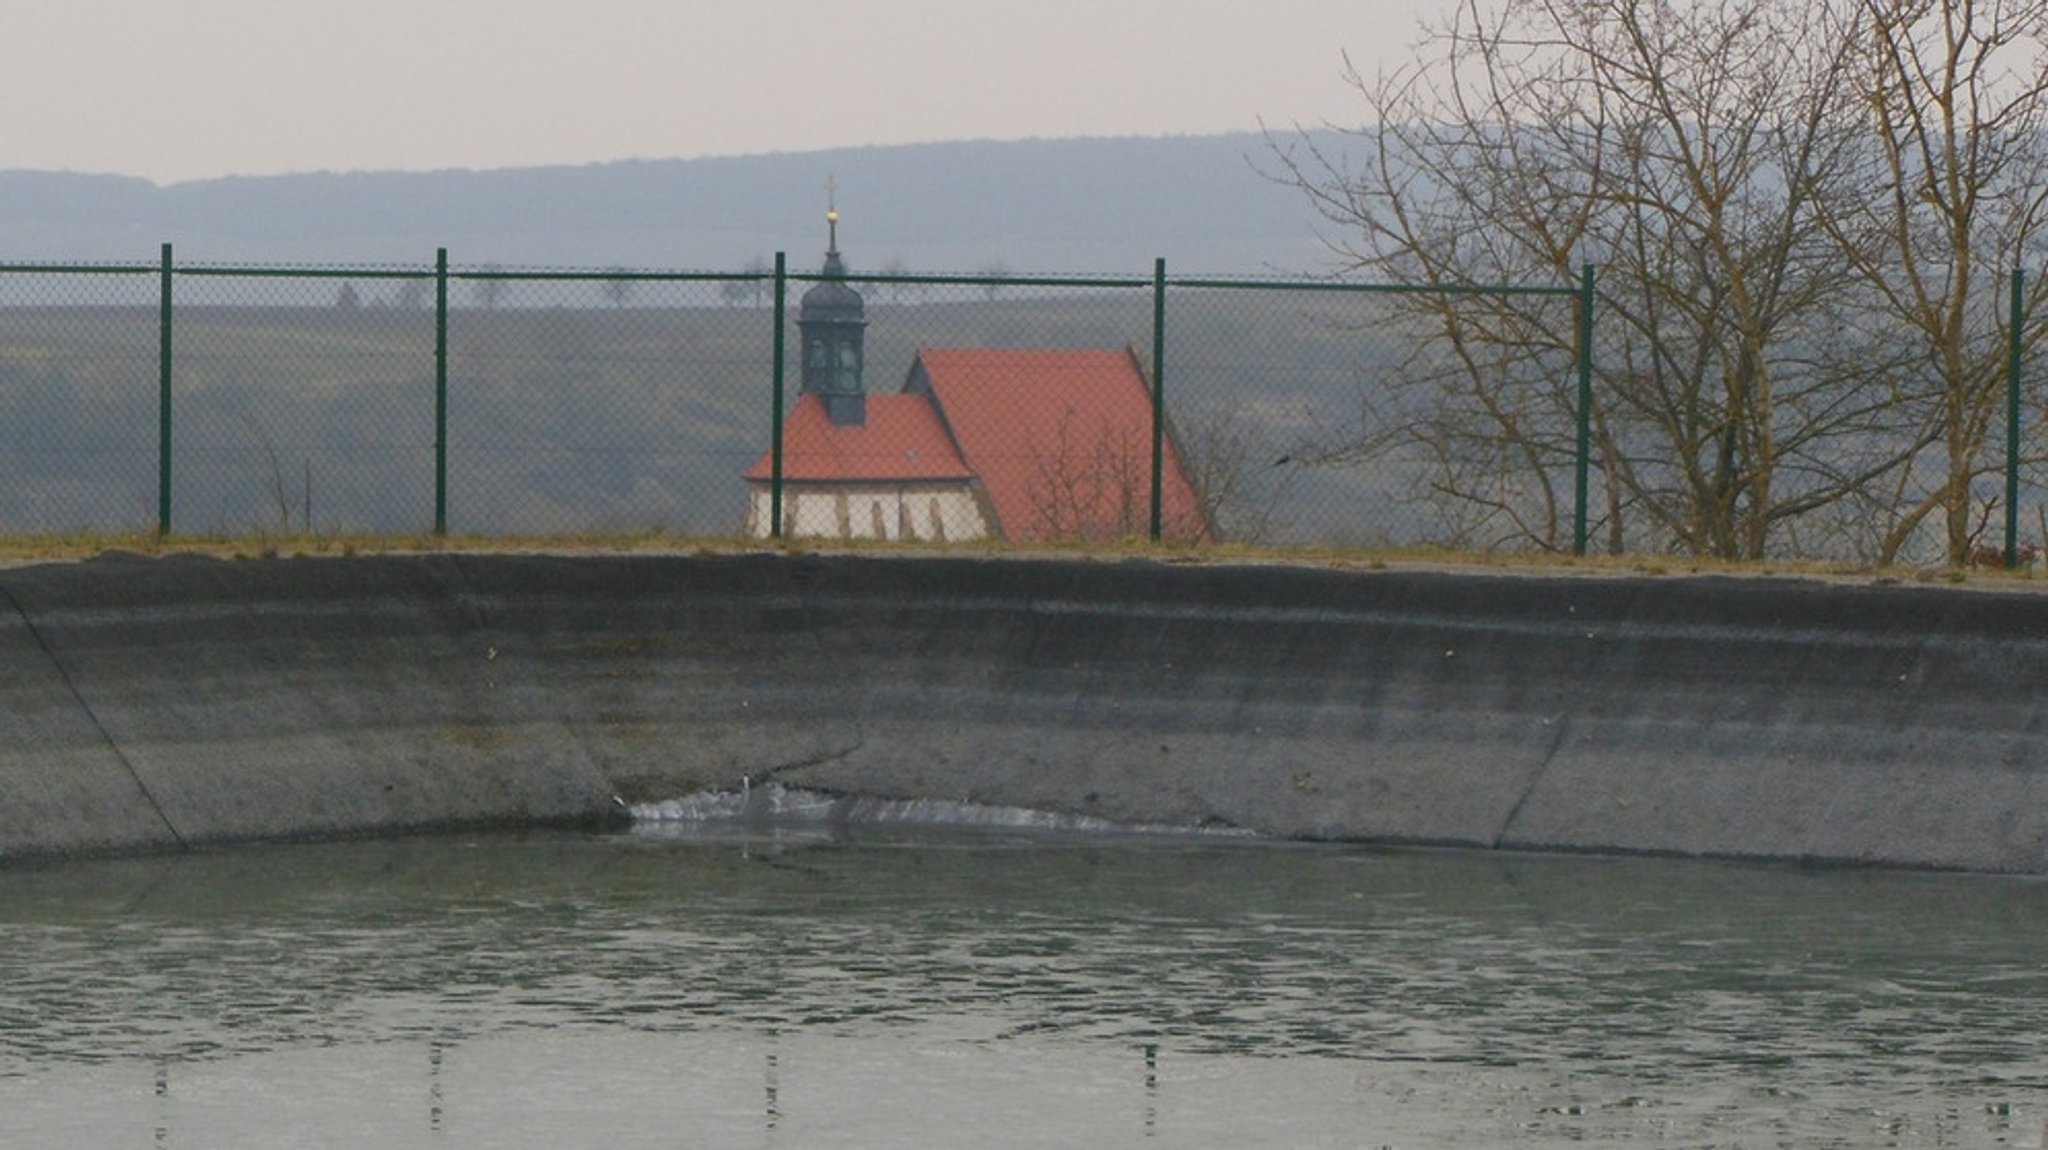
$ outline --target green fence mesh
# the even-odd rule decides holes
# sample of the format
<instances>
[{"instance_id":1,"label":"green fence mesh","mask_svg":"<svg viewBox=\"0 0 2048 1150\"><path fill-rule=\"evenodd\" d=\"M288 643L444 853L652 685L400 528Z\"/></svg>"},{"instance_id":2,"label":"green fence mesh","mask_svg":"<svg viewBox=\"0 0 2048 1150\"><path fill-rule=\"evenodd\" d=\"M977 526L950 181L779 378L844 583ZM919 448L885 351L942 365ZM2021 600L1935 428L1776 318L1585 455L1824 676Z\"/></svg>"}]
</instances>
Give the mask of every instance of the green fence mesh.
<instances>
[{"instance_id":1,"label":"green fence mesh","mask_svg":"<svg viewBox=\"0 0 2048 1150\"><path fill-rule=\"evenodd\" d=\"M736 535L745 515L745 491L739 475L767 443L771 425L772 313L760 283L747 280L636 278L619 272L535 278L504 272L478 272L453 281L448 316L448 527L463 534L673 533L698 536Z\"/></svg>"},{"instance_id":2,"label":"green fence mesh","mask_svg":"<svg viewBox=\"0 0 2048 1150\"><path fill-rule=\"evenodd\" d=\"M171 487L174 528L185 532L218 535L322 533L411 533L431 531L434 493L435 312L418 304L421 279L362 269L343 276L246 272L182 276L174 284Z\"/></svg>"},{"instance_id":3,"label":"green fence mesh","mask_svg":"<svg viewBox=\"0 0 2048 1150\"><path fill-rule=\"evenodd\" d=\"M152 268L77 268L0 274L0 531L15 534L148 531L158 517L159 285Z\"/></svg>"},{"instance_id":4,"label":"green fence mesh","mask_svg":"<svg viewBox=\"0 0 2048 1150\"><path fill-rule=\"evenodd\" d=\"M1040 543L1157 538L1185 545L1440 547L1483 550L1719 554L1756 488L1716 484L1716 453L1732 449L1725 402L1672 386L1678 349L1641 338L1622 296L1598 299L1590 358L1581 360L1589 285L1415 286L1167 275L1081 276L825 273L810 265L728 272L421 266L315 268L178 266L163 259L128 265L0 265L0 531L10 534L377 535L774 537ZM1916 562L1951 561L1946 515L1905 516L1942 493L1948 444L1928 433L1939 393L1908 353L1859 374L1816 371L1820 338L1883 339L1839 330L1774 350L1775 428L1774 518L1754 536L1763 557ZM1966 470L1972 557L2032 559L2048 536L2048 460L2040 449L2039 326L2022 315L2015 359L1988 378ZM851 306L857 349L827 351L805 298ZM2008 437L2007 388L2020 394L2018 436ZM857 380L857 408L834 393Z\"/></svg>"}]
</instances>

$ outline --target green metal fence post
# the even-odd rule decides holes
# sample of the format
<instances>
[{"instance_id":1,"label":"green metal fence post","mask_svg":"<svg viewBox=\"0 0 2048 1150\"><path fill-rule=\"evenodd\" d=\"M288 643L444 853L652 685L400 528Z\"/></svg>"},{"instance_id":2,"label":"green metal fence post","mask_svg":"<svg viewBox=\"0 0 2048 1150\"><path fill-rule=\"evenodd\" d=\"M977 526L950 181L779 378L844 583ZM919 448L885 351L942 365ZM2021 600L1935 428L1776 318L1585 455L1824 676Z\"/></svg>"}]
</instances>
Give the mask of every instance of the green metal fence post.
<instances>
[{"instance_id":1,"label":"green metal fence post","mask_svg":"<svg viewBox=\"0 0 2048 1150\"><path fill-rule=\"evenodd\" d=\"M1163 257L1155 258L1153 282L1152 425L1149 538L1155 543L1162 539L1163 516L1164 376L1166 297L1166 263Z\"/></svg>"},{"instance_id":2,"label":"green metal fence post","mask_svg":"<svg viewBox=\"0 0 2048 1150\"><path fill-rule=\"evenodd\" d=\"M2004 565L2009 571L2019 565L2018 526L2021 392L2020 383L2023 343L2025 273L2023 269L2015 269L2011 276L2007 395L2006 487Z\"/></svg>"},{"instance_id":3,"label":"green metal fence post","mask_svg":"<svg viewBox=\"0 0 2048 1150\"><path fill-rule=\"evenodd\" d=\"M159 380L159 448L157 537L161 539L168 536L172 527L172 388L173 366L173 245L165 241L160 251Z\"/></svg>"},{"instance_id":4,"label":"green metal fence post","mask_svg":"<svg viewBox=\"0 0 2048 1150\"><path fill-rule=\"evenodd\" d=\"M783 479L784 457L783 414L785 387L785 319L787 286L786 253L778 250L774 259L772 388L771 435L770 536L779 540L783 535Z\"/></svg>"},{"instance_id":5,"label":"green metal fence post","mask_svg":"<svg viewBox=\"0 0 2048 1150\"><path fill-rule=\"evenodd\" d=\"M1589 262L1583 265L1578 306L1578 341L1574 507L1574 555L1583 556L1587 554L1592 387L1595 267Z\"/></svg>"},{"instance_id":6,"label":"green metal fence post","mask_svg":"<svg viewBox=\"0 0 2048 1150\"><path fill-rule=\"evenodd\" d=\"M447 425L448 373L448 268L447 248L437 248L435 271L436 282L435 391L435 499L434 532L438 537L447 535L448 471L448 429Z\"/></svg>"}]
</instances>

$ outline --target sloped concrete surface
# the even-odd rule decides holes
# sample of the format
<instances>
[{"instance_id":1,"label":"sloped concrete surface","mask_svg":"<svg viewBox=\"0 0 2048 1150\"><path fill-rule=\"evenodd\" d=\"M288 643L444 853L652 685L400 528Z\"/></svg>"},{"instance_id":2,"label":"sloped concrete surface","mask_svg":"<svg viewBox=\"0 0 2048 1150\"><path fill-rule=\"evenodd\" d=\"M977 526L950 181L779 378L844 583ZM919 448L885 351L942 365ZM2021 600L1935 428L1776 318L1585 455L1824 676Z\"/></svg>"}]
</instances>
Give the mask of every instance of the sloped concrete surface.
<instances>
[{"instance_id":1,"label":"sloped concrete surface","mask_svg":"<svg viewBox=\"0 0 2048 1150\"><path fill-rule=\"evenodd\" d=\"M1814 859L2011 872L2048 872L2048 782L2039 691L2048 680L2048 599L2032 595L1770 579L1558 577L1067 560L742 555L601 557L437 555L252 561L116 558L0 570L0 858L186 847L218 841L620 817L621 805L760 780L879 797L961 799L1149 823L1224 824L1301 838Z\"/></svg>"}]
</instances>

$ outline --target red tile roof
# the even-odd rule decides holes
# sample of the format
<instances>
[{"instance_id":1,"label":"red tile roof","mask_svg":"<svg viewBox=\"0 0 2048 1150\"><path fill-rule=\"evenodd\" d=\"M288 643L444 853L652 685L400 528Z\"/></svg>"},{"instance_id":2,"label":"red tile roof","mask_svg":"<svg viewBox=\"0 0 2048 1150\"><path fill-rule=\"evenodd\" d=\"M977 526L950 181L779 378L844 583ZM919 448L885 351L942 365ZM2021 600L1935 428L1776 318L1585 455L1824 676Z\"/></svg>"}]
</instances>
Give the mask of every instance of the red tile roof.
<instances>
[{"instance_id":1,"label":"red tile roof","mask_svg":"<svg viewBox=\"0 0 2048 1150\"><path fill-rule=\"evenodd\" d=\"M1016 540L1108 539L1145 536L1149 531L1152 406L1149 384L1133 352L1111 349L928 348L920 351L900 394L867 396L864 425L833 425L819 396L802 395L784 427L784 479L791 482L982 481L1001 536ZM1169 540L1210 541L1213 537L1171 434L1163 446L1162 533ZM744 475L750 481L769 482L772 457L765 453Z\"/></svg>"},{"instance_id":2,"label":"red tile roof","mask_svg":"<svg viewBox=\"0 0 2048 1150\"><path fill-rule=\"evenodd\" d=\"M911 392L929 390L964 459L983 480L1005 537L1017 540L1141 537L1149 531L1152 407L1149 384L1134 354L1114 349L1058 349L930 348L921 350L904 388ZM1171 435L1165 439L1161 527L1166 538L1208 540L1211 535Z\"/></svg>"},{"instance_id":3,"label":"red tile roof","mask_svg":"<svg viewBox=\"0 0 2048 1150\"><path fill-rule=\"evenodd\" d=\"M899 481L966 481L974 476L927 398L920 395L868 395L865 400L865 423L860 425L832 425L820 396L804 393L790 413L784 427L784 477L786 481L888 482ZM766 482L772 478L772 454L766 453L744 473L747 480Z\"/></svg>"}]
</instances>

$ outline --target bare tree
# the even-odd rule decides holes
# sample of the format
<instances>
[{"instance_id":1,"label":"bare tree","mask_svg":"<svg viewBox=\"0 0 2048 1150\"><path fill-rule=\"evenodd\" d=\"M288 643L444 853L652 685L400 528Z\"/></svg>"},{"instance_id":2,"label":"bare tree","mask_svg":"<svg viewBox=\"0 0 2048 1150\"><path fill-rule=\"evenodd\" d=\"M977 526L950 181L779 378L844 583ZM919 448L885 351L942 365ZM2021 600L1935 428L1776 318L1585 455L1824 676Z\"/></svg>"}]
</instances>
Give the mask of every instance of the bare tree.
<instances>
[{"instance_id":1,"label":"bare tree","mask_svg":"<svg viewBox=\"0 0 2048 1150\"><path fill-rule=\"evenodd\" d=\"M1562 548L1575 451L1574 316L1551 300L1475 289L1497 283L1573 283L1583 262L1599 264L1602 329L1592 432L1606 546L1738 557L1769 555L1778 536L1896 475L1915 450L1889 431L1886 396L1864 386L1860 345L1836 337L1865 297L1823 225L1825 201L1855 192L1844 156L1856 146L1859 56L1827 9L1797 0L1465 0L1450 23L1430 28L1417 64L1373 79L1350 73L1369 114L1341 151L1304 134L1274 143L1282 170L1338 228L1332 245L1350 267L1383 279L1466 289L1402 297L1435 334L1369 404L1402 435L1374 440L1372 427L1322 447L1325 460L1397 446L1413 455L1426 495L1467 515L1493 542Z\"/></svg>"},{"instance_id":2,"label":"bare tree","mask_svg":"<svg viewBox=\"0 0 2048 1150\"><path fill-rule=\"evenodd\" d=\"M1069 409L1055 426L1049 443L1028 435L1024 449L1032 465L1025 496L1032 514L1024 536L1045 540L1102 541L1144 538L1150 531L1152 464L1150 437L1139 429L1089 421ZM1213 543L1215 535L1198 487L1193 506L1168 498L1161 525L1162 538L1172 543Z\"/></svg>"},{"instance_id":3,"label":"bare tree","mask_svg":"<svg viewBox=\"0 0 2048 1150\"><path fill-rule=\"evenodd\" d=\"M1135 538L1144 534L1149 511L1149 448L1140 444L1134 431L1101 425L1089 429L1071 410L1063 414L1049 443L1029 437L1025 450L1032 463L1032 478L1026 493L1033 514L1032 535L1053 540L1093 540Z\"/></svg>"},{"instance_id":4,"label":"bare tree","mask_svg":"<svg viewBox=\"0 0 2048 1150\"><path fill-rule=\"evenodd\" d=\"M633 297L638 286L627 268L613 268L607 278L600 282L600 290L605 300L615 307L624 307Z\"/></svg>"},{"instance_id":5,"label":"bare tree","mask_svg":"<svg viewBox=\"0 0 2048 1150\"><path fill-rule=\"evenodd\" d=\"M980 285L987 299L992 302L1001 295L1006 285L1003 281L1009 279L1013 273L1007 262L1000 257L995 257L983 262L976 270L976 275L980 281Z\"/></svg>"},{"instance_id":6,"label":"bare tree","mask_svg":"<svg viewBox=\"0 0 2048 1150\"><path fill-rule=\"evenodd\" d=\"M1209 525L1214 539L1256 544L1271 542L1275 533L1287 527L1281 513L1302 476L1292 451L1277 440L1264 421L1251 417L1243 402L1231 401L1217 409L1192 413L1183 405L1173 421L1172 439L1177 445L1196 499L1198 520Z\"/></svg>"},{"instance_id":7,"label":"bare tree","mask_svg":"<svg viewBox=\"0 0 2048 1150\"><path fill-rule=\"evenodd\" d=\"M899 256L892 256L884 261L879 271L882 276L891 280L883 285L885 291L892 302L902 302L908 293L905 289L917 286L902 282L900 278L910 275L909 265Z\"/></svg>"},{"instance_id":8,"label":"bare tree","mask_svg":"<svg viewBox=\"0 0 2048 1150\"><path fill-rule=\"evenodd\" d=\"M497 265L492 265L484 269L484 274L472 281L471 290L472 296L478 304L487 310L496 310L503 301L507 290L507 280L500 274Z\"/></svg>"},{"instance_id":9,"label":"bare tree","mask_svg":"<svg viewBox=\"0 0 2048 1150\"><path fill-rule=\"evenodd\" d=\"M763 305L772 289L774 268L771 262L765 257L757 255L750 261L745 270L753 306L758 307Z\"/></svg>"},{"instance_id":10,"label":"bare tree","mask_svg":"<svg viewBox=\"0 0 2048 1150\"><path fill-rule=\"evenodd\" d=\"M2005 272L2036 256L2048 205L2048 9L2037 0L1838 0L1844 9L1844 36L1864 53L1865 145L1850 158L1862 196L1825 198L1826 221L1842 255L1868 283L1884 325L1904 338L1900 370L1928 400L1922 406L1922 439L1932 447L1886 508L1878 559L1895 560L1930 517L1940 523L1943 555L1953 565L1964 564L1985 521L1986 499L1973 493L1974 482L1997 465L1989 440L2002 418L2008 340ZM2039 341L2038 325L2024 338Z\"/></svg>"},{"instance_id":11,"label":"bare tree","mask_svg":"<svg viewBox=\"0 0 2048 1150\"><path fill-rule=\"evenodd\" d=\"M263 458L267 493L277 512L276 530L288 534L294 530L295 503L297 512L297 529L309 533L313 530L312 512L314 499L310 457L303 462L303 479L300 492L292 492L276 444L264 425L252 415L244 414L240 418L255 440Z\"/></svg>"}]
</instances>

